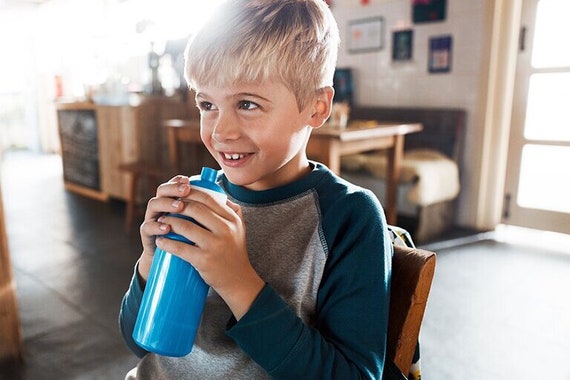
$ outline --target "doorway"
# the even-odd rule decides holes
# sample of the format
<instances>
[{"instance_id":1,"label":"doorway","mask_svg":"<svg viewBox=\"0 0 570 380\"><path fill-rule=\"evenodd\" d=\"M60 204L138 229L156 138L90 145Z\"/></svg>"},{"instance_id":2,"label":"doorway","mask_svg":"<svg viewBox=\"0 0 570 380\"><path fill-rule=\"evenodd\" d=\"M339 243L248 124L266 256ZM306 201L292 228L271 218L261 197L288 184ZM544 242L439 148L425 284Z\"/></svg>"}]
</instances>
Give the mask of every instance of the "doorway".
<instances>
[{"instance_id":1,"label":"doorway","mask_svg":"<svg viewBox=\"0 0 570 380\"><path fill-rule=\"evenodd\" d=\"M566 0L524 0L523 4L518 56L517 61L511 131L509 142L508 164L505 182L505 194L502 220L505 224L566 233L570 235L570 179L568 175L570 162L570 52L567 39L570 35L570 24L567 19L570 9L570 3Z\"/></svg>"}]
</instances>

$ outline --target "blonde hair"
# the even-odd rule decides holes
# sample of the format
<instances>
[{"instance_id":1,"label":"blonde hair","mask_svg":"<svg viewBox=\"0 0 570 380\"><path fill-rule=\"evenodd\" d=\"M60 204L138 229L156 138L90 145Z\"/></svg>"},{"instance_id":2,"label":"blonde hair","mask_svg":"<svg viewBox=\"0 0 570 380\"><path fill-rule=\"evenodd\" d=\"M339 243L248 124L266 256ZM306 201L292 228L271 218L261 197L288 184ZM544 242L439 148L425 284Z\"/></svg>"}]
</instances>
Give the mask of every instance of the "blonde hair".
<instances>
[{"instance_id":1,"label":"blonde hair","mask_svg":"<svg viewBox=\"0 0 570 380\"><path fill-rule=\"evenodd\" d=\"M267 80L280 80L295 95L299 109L303 109L311 98L321 89L332 84L338 49L340 39L337 24L324 0L229 0L221 6L219 10L189 42L186 51L185 77L190 87L195 89L198 84L206 84L222 87L241 82L250 83Z\"/></svg>"}]
</instances>

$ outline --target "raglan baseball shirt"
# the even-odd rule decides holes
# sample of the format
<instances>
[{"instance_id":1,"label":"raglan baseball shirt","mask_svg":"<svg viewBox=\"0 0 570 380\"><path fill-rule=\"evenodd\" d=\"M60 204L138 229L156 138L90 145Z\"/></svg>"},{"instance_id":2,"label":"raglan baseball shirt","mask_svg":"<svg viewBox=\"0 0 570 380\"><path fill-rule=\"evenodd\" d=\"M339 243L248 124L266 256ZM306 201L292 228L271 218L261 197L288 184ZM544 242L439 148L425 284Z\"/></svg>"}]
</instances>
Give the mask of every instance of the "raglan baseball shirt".
<instances>
[{"instance_id":1,"label":"raglan baseball shirt","mask_svg":"<svg viewBox=\"0 0 570 380\"><path fill-rule=\"evenodd\" d=\"M128 346L142 359L137 367L137 379L319 379L381 378L385 358L392 248L382 207L373 193L343 180L319 163L311 162L312 172L296 182L265 191L253 191L231 184L221 171L217 180L233 201L241 205L246 226L247 247L251 263L266 284L246 314L237 322L222 299L210 288L201 323L192 352L183 358L166 357L146 352L136 345L131 336L144 290L136 273L123 300L119 319L121 331Z\"/></svg>"}]
</instances>

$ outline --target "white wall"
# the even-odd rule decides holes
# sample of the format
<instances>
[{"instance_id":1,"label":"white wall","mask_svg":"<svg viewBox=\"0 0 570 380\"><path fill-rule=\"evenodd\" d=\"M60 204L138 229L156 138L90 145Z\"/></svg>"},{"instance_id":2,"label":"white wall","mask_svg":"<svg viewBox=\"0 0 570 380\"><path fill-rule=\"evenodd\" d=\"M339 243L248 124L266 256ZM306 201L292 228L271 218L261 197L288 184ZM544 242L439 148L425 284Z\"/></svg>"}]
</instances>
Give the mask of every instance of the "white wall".
<instances>
[{"instance_id":1,"label":"white wall","mask_svg":"<svg viewBox=\"0 0 570 380\"><path fill-rule=\"evenodd\" d=\"M467 109L467 121L462 168L462 190L459 201L458 223L465 226L475 226L480 155L481 128L483 119L479 112L485 99L481 95L485 80L486 55L485 10L486 0L447 0L447 18L441 22L412 24L412 0L370 0L368 5L362 5L359 0L335 0L331 8L337 20L343 41L339 52L338 67L352 67L355 81L355 103L361 105L406 106L447 107ZM381 15L385 20L384 47L381 51L352 54L347 51L345 43L349 21ZM450 73L429 74L428 69L428 49L429 37L450 34L453 38L452 68ZM392 31L409 28L414 30L412 61L392 62Z\"/></svg>"}]
</instances>

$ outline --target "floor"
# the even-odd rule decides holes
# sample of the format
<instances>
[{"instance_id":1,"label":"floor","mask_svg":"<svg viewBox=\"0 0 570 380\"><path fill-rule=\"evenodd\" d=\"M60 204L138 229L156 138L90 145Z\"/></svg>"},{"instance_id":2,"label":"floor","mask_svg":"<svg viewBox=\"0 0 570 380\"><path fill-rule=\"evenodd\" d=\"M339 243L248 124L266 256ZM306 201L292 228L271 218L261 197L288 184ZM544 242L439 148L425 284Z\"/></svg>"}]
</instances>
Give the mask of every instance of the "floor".
<instances>
[{"instance_id":1,"label":"floor","mask_svg":"<svg viewBox=\"0 0 570 380\"><path fill-rule=\"evenodd\" d=\"M6 155L3 161L1 182L10 250L18 294L20 314L23 331L26 362L24 368L0 369L0 379L22 379L31 380L52 379L123 379L126 372L136 365L137 360L123 344L118 328L117 316L122 296L128 286L134 263L140 252L140 244L136 236L128 237L123 232L124 211L122 205L101 203L64 191L61 170L61 162L58 156L36 156L19 152Z\"/></svg>"},{"instance_id":2,"label":"floor","mask_svg":"<svg viewBox=\"0 0 570 380\"><path fill-rule=\"evenodd\" d=\"M122 295L128 285L141 246L137 237L123 234L124 208L119 202L101 203L64 191L59 156L40 156L23 152L11 152L2 159L1 182L13 268L16 279L26 358L25 366L0 366L0 379L12 380L73 379L121 379L138 361L123 345L117 326L117 315ZM488 380L514 378L521 380L570 380L570 367L566 364L570 354L570 304L567 300L570 281L570 245L561 240L552 248L545 244L555 239L550 235L524 235L523 240L508 227L496 232L476 235L456 234L451 238L423 246L438 253L437 268L421 332L423 379L428 380Z\"/></svg>"}]
</instances>

